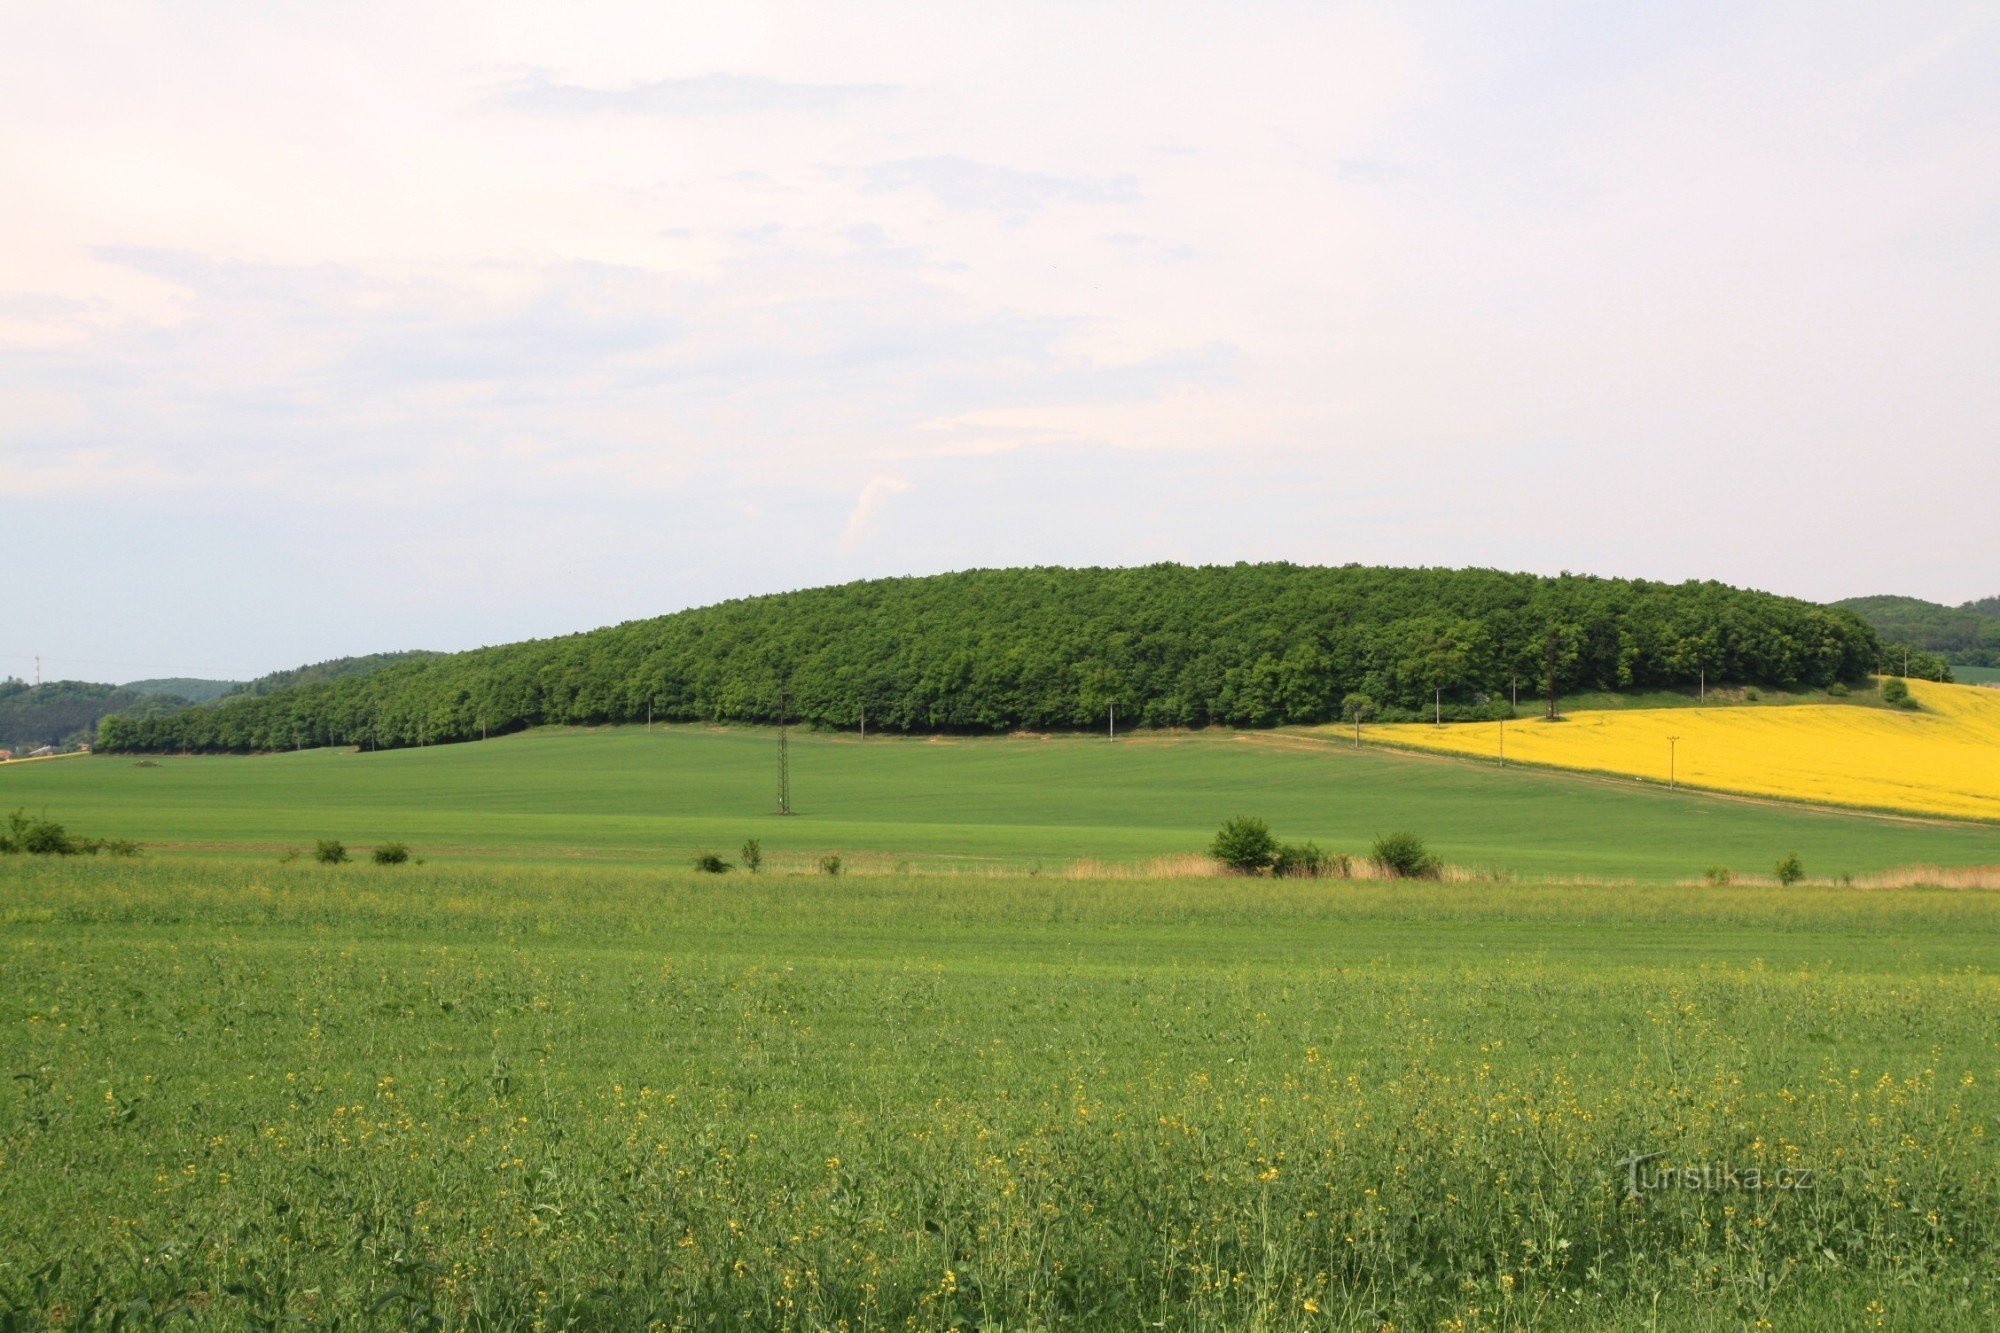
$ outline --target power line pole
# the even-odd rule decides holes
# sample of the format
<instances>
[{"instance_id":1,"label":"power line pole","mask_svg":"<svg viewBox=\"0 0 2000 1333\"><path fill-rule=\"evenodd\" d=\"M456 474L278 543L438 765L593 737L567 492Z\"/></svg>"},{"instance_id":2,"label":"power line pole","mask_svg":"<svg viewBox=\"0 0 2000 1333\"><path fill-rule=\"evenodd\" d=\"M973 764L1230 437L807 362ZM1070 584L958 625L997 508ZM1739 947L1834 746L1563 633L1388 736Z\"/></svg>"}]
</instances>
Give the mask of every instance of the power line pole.
<instances>
[{"instance_id":1,"label":"power line pole","mask_svg":"<svg viewBox=\"0 0 2000 1333\"><path fill-rule=\"evenodd\" d=\"M866 733L866 727L865 704L859 709L859 736L861 740L865 741Z\"/></svg>"},{"instance_id":2,"label":"power line pole","mask_svg":"<svg viewBox=\"0 0 2000 1333\"><path fill-rule=\"evenodd\" d=\"M1677 789L1677 748L1678 736L1669 736L1670 750L1670 789Z\"/></svg>"},{"instance_id":3,"label":"power line pole","mask_svg":"<svg viewBox=\"0 0 2000 1333\"><path fill-rule=\"evenodd\" d=\"M1108 735L1110 740L1115 742L1116 736L1115 730L1116 714L1116 701L1112 699L1109 703L1109 724Z\"/></svg>"},{"instance_id":4,"label":"power line pole","mask_svg":"<svg viewBox=\"0 0 2000 1333\"><path fill-rule=\"evenodd\" d=\"M1436 711L1434 723L1438 726L1442 726L1441 711L1441 685L1434 690Z\"/></svg>"},{"instance_id":5,"label":"power line pole","mask_svg":"<svg viewBox=\"0 0 2000 1333\"><path fill-rule=\"evenodd\" d=\"M649 698L648 705L647 726L650 733L653 728L653 721L654 701Z\"/></svg>"},{"instance_id":6,"label":"power line pole","mask_svg":"<svg viewBox=\"0 0 2000 1333\"><path fill-rule=\"evenodd\" d=\"M1505 746L1505 717L1499 719L1499 766L1506 767Z\"/></svg>"},{"instance_id":7,"label":"power line pole","mask_svg":"<svg viewBox=\"0 0 2000 1333\"><path fill-rule=\"evenodd\" d=\"M777 813L781 816L788 816L792 814L790 799L788 743L788 712L789 698L788 691L781 690L779 716L779 788Z\"/></svg>"},{"instance_id":8,"label":"power line pole","mask_svg":"<svg viewBox=\"0 0 2000 1333\"><path fill-rule=\"evenodd\" d=\"M35 656L35 684L38 689L42 683L41 674L41 659L39 655ZM1907 675L1907 668L1905 673Z\"/></svg>"}]
</instances>

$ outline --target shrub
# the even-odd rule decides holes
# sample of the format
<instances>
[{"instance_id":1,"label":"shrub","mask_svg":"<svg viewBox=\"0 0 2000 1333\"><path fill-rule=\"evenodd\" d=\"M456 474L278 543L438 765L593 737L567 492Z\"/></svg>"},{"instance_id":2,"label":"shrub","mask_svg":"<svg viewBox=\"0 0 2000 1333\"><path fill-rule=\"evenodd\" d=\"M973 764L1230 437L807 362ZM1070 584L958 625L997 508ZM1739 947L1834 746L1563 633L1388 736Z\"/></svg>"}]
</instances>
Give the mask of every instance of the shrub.
<instances>
[{"instance_id":1,"label":"shrub","mask_svg":"<svg viewBox=\"0 0 2000 1333\"><path fill-rule=\"evenodd\" d=\"M47 818L42 818L28 822L20 840L21 851L37 855L73 855L85 850L85 846L72 839L63 825Z\"/></svg>"},{"instance_id":2,"label":"shrub","mask_svg":"<svg viewBox=\"0 0 2000 1333\"><path fill-rule=\"evenodd\" d=\"M1780 884L1784 886L1794 885L1805 877L1805 871L1797 852L1792 852L1777 864L1775 872Z\"/></svg>"},{"instance_id":3,"label":"shrub","mask_svg":"<svg viewBox=\"0 0 2000 1333\"><path fill-rule=\"evenodd\" d=\"M702 852L692 858L692 868L698 873L718 874L725 873L731 868L729 863L713 853Z\"/></svg>"},{"instance_id":4,"label":"shrub","mask_svg":"<svg viewBox=\"0 0 2000 1333\"><path fill-rule=\"evenodd\" d=\"M1850 694L1850 689L1846 684L1836 681L1829 685L1827 691L1830 696L1838 698L1847 698Z\"/></svg>"},{"instance_id":5,"label":"shrub","mask_svg":"<svg viewBox=\"0 0 2000 1333\"><path fill-rule=\"evenodd\" d=\"M819 867L821 873L830 876L838 876L842 870L842 859L837 855L828 855L820 858Z\"/></svg>"},{"instance_id":6,"label":"shrub","mask_svg":"<svg viewBox=\"0 0 2000 1333\"><path fill-rule=\"evenodd\" d=\"M1421 837L1411 832L1401 831L1382 836L1375 841L1372 858L1385 871L1395 878L1434 879L1442 875L1442 863L1429 849Z\"/></svg>"},{"instance_id":7,"label":"shrub","mask_svg":"<svg viewBox=\"0 0 2000 1333\"><path fill-rule=\"evenodd\" d=\"M742 858L746 869L754 873L760 870L762 862L761 843L757 838L750 838L744 843L741 850Z\"/></svg>"},{"instance_id":8,"label":"shrub","mask_svg":"<svg viewBox=\"0 0 2000 1333\"><path fill-rule=\"evenodd\" d=\"M398 842L389 842L377 846L371 855L374 863L380 865L401 865L409 859L409 850L405 844Z\"/></svg>"},{"instance_id":9,"label":"shrub","mask_svg":"<svg viewBox=\"0 0 2000 1333\"><path fill-rule=\"evenodd\" d=\"M1704 878L1710 886L1727 886L1731 884L1733 878L1732 873L1728 867L1720 865L1713 865L1704 870Z\"/></svg>"},{"instance_id":10,"label":"shrub","mask_svg":"<svg viewBox=\"0 0 2000 1333\"><path fill-rule=\"evenodd\" d=\"M322 839L317 841L314 854L316 862L329 865L345 863L348 859L347 850L340 841L333 839Z\"/></svg>"},{"instance_id":11,"label":"shrub","mask_svg":"<svg viewBox=\"0 0 2000 1333\"><path fill-rule=\"evenodd\" d=\"M1913 707L1907 683L1899 677L1889 677L1883 681L1880 693L1884 703L1898 707Z\"/></svg>"},{"instance_id":12,"label":"shrub","mask_svg":"<svg viewBox=\"0 0 2000 1333\"><path fill-rule=\"evenodd\" d=\"M1761 697L1760 691L1753 687L1745 690L1745 697L1747 701L1754 702L1759 701Z\"/></svg>"},{"instance_id":13,"label":"shrub","mask_svg":"<svg viewBox=\"0 0 2000 1333\"><path fill-rule=\"evenodd\" d=\"M1272 863L1273 874L1282 877L1347 877L1352 871L1346 856L1335 856L1321 850L1312 842L1300 844L1282 844L1277 847Z\"/></svg>"},{"instance_id":14,"label":"shrub","mask_svg":"<svg viewBox=\"0 0 2000 1333\"><path fill-rule=\"evenodd\" d=\"M1273 865L1278 849L1268 825L1261 819L1250 816L1239 816L1224 822L1210 845L1210 855L1234 873L1255 874Z\"/></svg>"}]
</instances>

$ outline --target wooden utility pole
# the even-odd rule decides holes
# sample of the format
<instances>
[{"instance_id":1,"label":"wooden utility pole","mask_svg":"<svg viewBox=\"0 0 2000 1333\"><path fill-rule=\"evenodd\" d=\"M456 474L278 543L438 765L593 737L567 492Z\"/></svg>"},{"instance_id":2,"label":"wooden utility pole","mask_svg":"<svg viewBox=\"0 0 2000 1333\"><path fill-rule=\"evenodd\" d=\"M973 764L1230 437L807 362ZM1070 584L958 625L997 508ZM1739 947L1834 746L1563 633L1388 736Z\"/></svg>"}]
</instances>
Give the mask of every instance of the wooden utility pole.
<instances>
[{"instance_id":1,"label":"wooden utility pole","mask_svg":"<svg viewBox=\"0 0 2000 1333\"><path fill-rule=\"evenodd\" d=\"M1499 766L1506 767L1505 746L1505 717L1499 719Z\"/></svg>"},{"instance_id":2,"label":"wooden utility pole","mask_svg":"<svg viewBox=\"0 0 2000 1333\"><path fill-rule=\"evenodd\" d=\"M1109 716L1108 739L1115 742L1116 736L1115 726L1116 720L1116 701L1109 701Z\"/></svg>"},{"instance_id":3,"label":"wooden utility pole","mask_svg":"<svg viewBox=\"0 0 2000 1333\"><path fill-rule=\"evenodd\" d=\"M1435 708L1434 725L1442 726L1441 711L1441 686L1435 688L1434 693L1434 702Z\"/></svg>"},{"instance_id":4,"label":"wooden utility pole","mask_svg":"<svg viewBox=\"0 0 2000 1333\"><path fill-rule=\"evenodd\" d=\"M1669 736L1670 750L1670 789L1677 789L1677 748L1678 736Z\"/></svg>"},{"instance_id":5,"label":"wooden utility pole","mask_svg":"<svg viewBox=\"0 0 2000 1333\"><path fill-rule=\"evenodd\" d=\"M792 815L789 782L788 731L788 714L789 696L787 691L781 690L779 716L779 784L777 813L781 816Z\"/></svg>"}]
</instances>

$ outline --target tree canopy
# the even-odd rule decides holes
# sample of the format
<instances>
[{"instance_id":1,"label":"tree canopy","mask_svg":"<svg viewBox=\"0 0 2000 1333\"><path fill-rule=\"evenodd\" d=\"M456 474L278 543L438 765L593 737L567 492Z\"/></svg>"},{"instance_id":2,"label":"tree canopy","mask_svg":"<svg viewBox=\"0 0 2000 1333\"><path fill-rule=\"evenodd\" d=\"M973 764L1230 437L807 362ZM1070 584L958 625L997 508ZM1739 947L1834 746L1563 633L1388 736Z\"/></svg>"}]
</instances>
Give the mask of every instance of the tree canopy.
<instances>
[{"instance_id":1,"label":"tree canopy","mask_svg":"<svg viewBox=\"0 0 2000 1333\"><path fill-rule=\"evenodd\" d=\"M1515 685L1539 695L1552 669L1558 690L1655 688L1726 681L1807 687L1862 677L1876 666L1882 645L1853 613L1711 582L1674 584L1578 576L1547 577L1474 569L1159 564L1140 568L1022 568L867 581L733 601L575 635L395 662L369 674L232 697L165 716L105 719L99 744L122 750L250 751L345 743L392 746L460 740L532 725L671 720L800 723L913 732L1099 728L1115 701L1121 725L1257 727L1338 720L1349 695L1367 696L1379 717L1429 715L1441 697L1446 718L1488 717L1506 708Z\"/></svg>"}]
</instances>

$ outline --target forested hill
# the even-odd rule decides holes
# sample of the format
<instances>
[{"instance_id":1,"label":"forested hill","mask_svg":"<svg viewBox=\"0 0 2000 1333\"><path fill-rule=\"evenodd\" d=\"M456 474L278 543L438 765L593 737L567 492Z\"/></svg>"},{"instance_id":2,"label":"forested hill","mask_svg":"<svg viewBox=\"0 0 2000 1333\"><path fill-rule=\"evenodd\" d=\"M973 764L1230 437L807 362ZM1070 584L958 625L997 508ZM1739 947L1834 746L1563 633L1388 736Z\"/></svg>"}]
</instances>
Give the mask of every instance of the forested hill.
<instances>
[{"instance_id":1,"label":"forested hill","mask_svg":"<svg viewBox=\"0 0 2000 1333\"><path fill-rule=\"evenodd\" d=\"M1707 582L1676 585L1572 576L1549 578L1493 571L1239 564L1235 566L992 570L863 582L746 599L570 636L401 662L372 673L187 709L166 718L106 719L99 745L111 749L242 751L349 742L395 746L463 739L540 723L589 724L660 719L774 722L788 682L792 720L835 727L922 731L1102 727L1111 703L1130 724L1262 726L1338 719L1349 695L1366 695L1384 716L1428 708L1441 688L1449 716L1485 715L1503 706L1517 678L1525 706L1552 670L1558 690L1672 686L1707 681L1821 685L1873 671L1883 650L1874 632L1852 613Z\"/></svg>"},{"instance_id":2,"label":"forested hill","mask_svg":"<svg viewBox=\"0 0 2000 1333\"><path fill-rule=\"evenodd\" d=\"M1853 611L1877 629L1883 638L1903 642L1965 666L2000 667L2000 596L1967 603L1955 608L1915 598L1899 596L1870 596L1834 603L1838 607Z\"/></svg>"}]
</instances>

